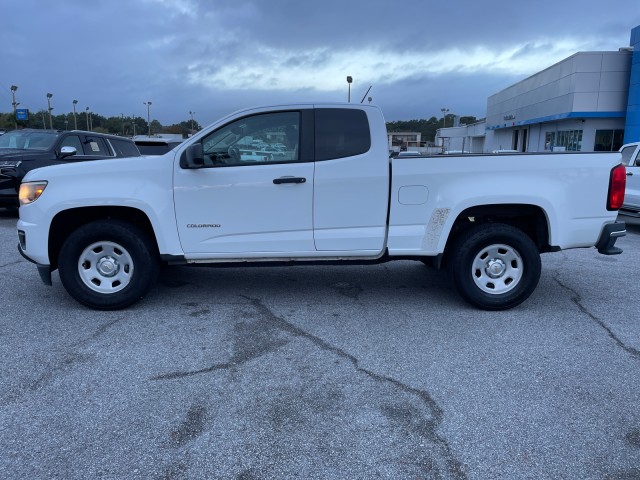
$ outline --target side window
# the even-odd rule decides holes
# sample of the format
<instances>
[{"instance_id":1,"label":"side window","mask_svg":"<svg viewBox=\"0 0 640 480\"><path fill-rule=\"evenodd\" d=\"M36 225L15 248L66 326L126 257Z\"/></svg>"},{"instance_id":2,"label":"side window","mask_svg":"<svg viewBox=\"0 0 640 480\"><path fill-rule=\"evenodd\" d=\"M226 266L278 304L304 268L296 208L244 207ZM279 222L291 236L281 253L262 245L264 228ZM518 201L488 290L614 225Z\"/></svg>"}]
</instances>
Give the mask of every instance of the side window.
<instances>
[{"instance_id":1,"label":"side window","mask_svg":"<svg viewBox=\"0 0 640 480\"><path fill-rule=\"evenodd\" d=\"M261 114L243 118L235 121L213 132L202 140L205 157L205 166L230 166L249 165L259 163L271 163L294 162L299 161L300 127L300 112L279 112Z\"/></svg>"},{"instance_id":2,"label":"side window","mask_svg":"<svg viewBox=\"0 0 640 480\"><path fill-rule=\"evenodd\" d=\"M122 139L110 139L109 142L116 153L116 156L121 157L136 156L140 156L139 150L134 142L128 140Z\"/></svg>"},{"instance_id":3,"label":"side window","mask_svg":"<svg viewBox=\"0 0 640 480\"><path fill-rule=\"evenodd\" d=\"M365 153L371 148L371 141L368 118L363 110L351 109L343 109L321 108L315 110L315 160L327 160L352 156Z\"/></svg>"},{"instance_id":4,"label":"side window","mask_svg":"<svg viewBox=\"0 0 640 480\"><path fill-rule=\"evenodd\" d=\"M113 156L107 146L103 138L98 137L86 136L84 140L84 151L85 155L109 157Z\"/></svg>"},{"instance_id":5,"label":"side window","mask_svg":"<svg viewBox=\"0 0 640 480\"><path fill-rule=\"evenodd\" d=\"M78 135L69 135L63 139L60 145L60 148L67 146L72 147L76 149L76 155L83 155L83 150L81 141Z\"/></svg>"}]
</instances>

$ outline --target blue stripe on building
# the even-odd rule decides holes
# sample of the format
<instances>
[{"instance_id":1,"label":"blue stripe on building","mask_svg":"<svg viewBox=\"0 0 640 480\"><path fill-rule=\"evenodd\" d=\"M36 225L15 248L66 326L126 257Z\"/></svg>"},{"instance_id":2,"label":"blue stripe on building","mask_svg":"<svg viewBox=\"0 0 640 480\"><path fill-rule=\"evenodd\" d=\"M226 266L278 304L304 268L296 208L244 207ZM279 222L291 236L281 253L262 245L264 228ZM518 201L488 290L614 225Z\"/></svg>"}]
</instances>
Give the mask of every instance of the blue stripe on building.
<instances>
[{"instance_id":1,"label":"blue stripe on building","mask_svg":"<svg viewBox=\"0 0 640 480\"><path fill-rule=\"evenodd\" d=\"M632 59L628 101L626 117L624 143L640 141L640 25L632 29L631 34L630 46L634 48Z\"/></svg>"}]
</instances>

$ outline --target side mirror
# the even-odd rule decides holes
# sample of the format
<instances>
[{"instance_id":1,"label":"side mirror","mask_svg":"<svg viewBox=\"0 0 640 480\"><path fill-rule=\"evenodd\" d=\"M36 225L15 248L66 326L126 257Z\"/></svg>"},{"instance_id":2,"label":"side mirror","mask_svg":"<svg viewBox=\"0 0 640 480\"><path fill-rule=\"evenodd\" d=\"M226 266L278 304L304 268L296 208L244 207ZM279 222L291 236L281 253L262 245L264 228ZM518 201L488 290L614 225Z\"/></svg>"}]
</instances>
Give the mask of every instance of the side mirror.
<instances>
[{"instance_id":1,"label":"side mirror","mask_svg":"<svg viewBox=\"0 0 640 480\"><path fill-rule=\"evenodd\" d=\"M75 147L67 146L63 146L60 151L59 158L64 158L78 154L77 153L77 151Z\"/></svg>"},{"instance_id":2,"label":"side mirror","mask_svg":"<svg viewBox=\"0 0 640 480\"><path fill-rule=\"evenodd\" d=\"M180 164L181 168L186 169L196 169L204 167L204 156L202 143L196 142L195 144L189 145L183 153L180 160Z\"/></svg>"}]
</instances>

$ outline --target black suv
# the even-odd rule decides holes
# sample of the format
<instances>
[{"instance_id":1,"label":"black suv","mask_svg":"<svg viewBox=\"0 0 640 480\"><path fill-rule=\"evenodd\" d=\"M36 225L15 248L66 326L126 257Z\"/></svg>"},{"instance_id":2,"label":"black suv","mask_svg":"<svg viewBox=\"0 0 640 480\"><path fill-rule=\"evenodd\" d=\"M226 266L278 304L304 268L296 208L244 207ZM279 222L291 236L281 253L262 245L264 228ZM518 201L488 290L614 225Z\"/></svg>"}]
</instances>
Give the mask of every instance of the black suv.
<instances>
[{"instance_id":1,"label":"black suv","mask_svg":"<svg viewBox=\"0 0 640 480\"><path fill-rule=\"evenodd\" d=\"M21 181L28 171L45 166L56 165L73 162L123 157L139 157L140 153L133 141L127 138L85 131L63 131L28 129L10 131L0 136L0 207L18 207L18 192Z\"/></svg>"}]
</instances>

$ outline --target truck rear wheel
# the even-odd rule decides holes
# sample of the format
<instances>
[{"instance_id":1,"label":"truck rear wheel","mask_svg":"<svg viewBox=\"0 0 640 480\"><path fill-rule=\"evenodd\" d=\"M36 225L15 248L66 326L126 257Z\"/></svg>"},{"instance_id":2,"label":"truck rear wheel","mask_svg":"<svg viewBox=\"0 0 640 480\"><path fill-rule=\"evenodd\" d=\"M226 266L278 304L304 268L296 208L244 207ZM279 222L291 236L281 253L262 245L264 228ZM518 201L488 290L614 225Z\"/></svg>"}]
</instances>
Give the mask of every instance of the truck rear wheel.
<instances>
[{"instance_id":1,"label":"truck rear wheel","mask_svg":"<svg viewBox=\"0 0 640 480\"><path fill-rule=\"evenodd\" d=\"M75 231L66 239L60 251L58 264L61 281L69 294L80 303L95 309L110 310L124 308L138 301L149 289L157 277L159 269L159 263L153 246L145 233L130 223L117 220L101 220L86 224Z\"/></svg>"},{"instance_id":2,"label":"truck rear wheel","mask_svg":"<svg viewBox=\"0 0 640 480\"><path fill-rule=\"evenodd\" d=\"M505 224L481 224L464 233L455 242L452 248L450 266L455 286L460 295L471 304L484 310L504 310L517 306L529 297L536 287L540 278L541 268L540 255L534 243L523 231Z\"/></svg>"}]
</instances>

